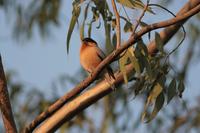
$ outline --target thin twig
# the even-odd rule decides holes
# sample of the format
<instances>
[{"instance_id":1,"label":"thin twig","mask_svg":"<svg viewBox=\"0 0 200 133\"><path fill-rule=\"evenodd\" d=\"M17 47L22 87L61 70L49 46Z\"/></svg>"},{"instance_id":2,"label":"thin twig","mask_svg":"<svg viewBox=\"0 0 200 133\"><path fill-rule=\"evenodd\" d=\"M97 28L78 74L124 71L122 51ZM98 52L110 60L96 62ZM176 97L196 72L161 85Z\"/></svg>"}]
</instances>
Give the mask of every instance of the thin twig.
<instances>
[{"instance_id":1,"label":"thin twig","mask_svg":"<svg viewBox=\"0 0 200 133\"><path fill-rule=\"evenodd\" d=\"M128 20L131 21L130 17L128 15L124 6L122 4L122 7Z\"/></svg>"},{"instance_id":2,"label":"thin twig","mask_svg":"<svg viewBox=\"0 0 200 133\"><path fill-rule=\"evenodd\" d=\"M121 35L120 22L120 17L118 12L117 9L116 5L115 0L112 0L112 4L113 8L116 18L116 30L117 42L116 49L120 48L121 40Z\"/></svg>"},{"instance_id":3,"label":"thin twig","mask_svg":"<svg viewBox=\"0 0 200 133\"><path fill-rule=\"evenodd\" d=\"M146 11L147 11L149 2L151 0L147 0L147 3L144 8L142 13L137 21L136 25L135 26L133 31L133 35L134 35L141 21L144 16Z\"/></svg>"}]
</instances>

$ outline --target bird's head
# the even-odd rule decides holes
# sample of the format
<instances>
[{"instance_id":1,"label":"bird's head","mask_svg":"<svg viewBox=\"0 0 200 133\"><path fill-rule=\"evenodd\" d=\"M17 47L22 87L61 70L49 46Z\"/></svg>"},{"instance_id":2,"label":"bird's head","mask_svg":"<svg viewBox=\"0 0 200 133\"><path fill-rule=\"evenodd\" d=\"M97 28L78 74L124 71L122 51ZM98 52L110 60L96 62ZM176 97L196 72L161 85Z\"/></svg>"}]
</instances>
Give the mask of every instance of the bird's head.
<instances>
[{"instance_id":1,"label":"bird's head","mask_svg":"<svg viewBox=\"0 0 200 133\"><path fill-rule=\"evenodd\" d=\"M97 46L97 42L90 38L85 38L83 39L82 40L82 44L88 46Z\"/></svg>"}]
</instances>

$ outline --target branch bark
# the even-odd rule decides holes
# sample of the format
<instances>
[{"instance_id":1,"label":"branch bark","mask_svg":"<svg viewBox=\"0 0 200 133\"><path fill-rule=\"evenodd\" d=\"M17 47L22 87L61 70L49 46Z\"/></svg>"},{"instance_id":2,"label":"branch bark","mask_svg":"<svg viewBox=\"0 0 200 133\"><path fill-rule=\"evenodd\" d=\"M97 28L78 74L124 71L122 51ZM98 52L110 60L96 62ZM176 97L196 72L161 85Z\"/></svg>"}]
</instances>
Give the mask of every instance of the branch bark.
<instances>
[{"instance_id":1,"label":"branch bark","mask_svg":"<svg viewBox=\"0 0 200 133\"><path fill-rule=\"evenodd\" d=\"M123 44L120 48L114 51L102 61L102 63L97 67L92 76L85 79L82 86L81 85L79 89L83 89L83 88L88 86L96 77L104 67L110 63L121 53L126 49L131 46L143 35L151 31L156 29L171 26L169 25L174 25L174 27L178 26L178 28L170 28L170 30L166 30L169 32L165 32L165 37L166 35L168 39L162 38L165 39L165 43L169 40L180 27L181 23L182 24L189 18L200 11L200 1L198 0L191 0L181 9L182 10L178 13L182 15L176 15L178 16L169 20L156 23L149 25L143 28L133 36L130 37L128 41ZM87 91L59 109L54 115L48 119L37 129L36 128L36 132L47 132L54 131L63 124L66 120L70 120L72 118L79 112L86 108L104 96L107 95L113 91L109 88L103 80L102 82L95 86L94 88ZM156 47L151 47L156 44L151 42L149 46L148 44L148 49L150 54L154 53L156 51ZM117 77L115 83L116 84L121 83L123 80L121 73L120 76L115 76ZM127 72L131 66L131 65L126 66L128 67ZM169 34L172 36L167 36L167 34Z\"/></svg>"},{"instance_id":2,"label":"branch bark","mask_svg":"<svg viewBox=\"0 0 200 133\"><path fill-rule=\"evenodd\" d=\"M13 115L8 93L7 84L5 75L2 62L1 55L0 56L0 107L2 116L5 129L6 132L9 133L17 133L17 131Z\"/></svg>"}]
</instances>

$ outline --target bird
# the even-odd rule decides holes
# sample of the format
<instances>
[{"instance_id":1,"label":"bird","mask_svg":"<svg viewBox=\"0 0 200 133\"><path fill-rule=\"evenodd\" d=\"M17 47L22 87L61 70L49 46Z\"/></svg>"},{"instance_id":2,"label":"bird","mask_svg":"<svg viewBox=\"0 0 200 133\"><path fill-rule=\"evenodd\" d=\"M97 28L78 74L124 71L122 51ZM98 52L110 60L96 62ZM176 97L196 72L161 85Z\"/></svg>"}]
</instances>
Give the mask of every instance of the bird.
<instances>
[{"instance_id":1,"label":"bird","mask_svg":"<svg viewBox=\"0 0 200 133\"><path fill-rule=\"evenodd\" d=\"M80 57L80 63L84 70L86 70L88 73L92 74L92 73L95 69L102 61L105 57L105 55L103 51L99 48L97 42L92 39L92 38L87 37L81 40ZM115 77L112 68L108 65L102 72L106 80L110 83L111 80L116 78ZM100 75L101 77L101 74Z\"/></svg>"}]
</instances>

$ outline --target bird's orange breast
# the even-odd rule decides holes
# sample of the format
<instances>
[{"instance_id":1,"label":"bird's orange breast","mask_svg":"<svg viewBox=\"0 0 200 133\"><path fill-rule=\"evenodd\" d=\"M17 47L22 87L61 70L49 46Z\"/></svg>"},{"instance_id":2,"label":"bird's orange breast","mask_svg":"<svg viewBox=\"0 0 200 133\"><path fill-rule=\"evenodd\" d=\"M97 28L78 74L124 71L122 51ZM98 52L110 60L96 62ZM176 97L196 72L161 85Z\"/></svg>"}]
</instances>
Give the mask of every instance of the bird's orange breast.
<instances>
[{"instance_id":1,"label":"bird's orange breast","mask_svg":"<svg viewBox=\"0 0 200 133\"><path fill-rule=\"evenodd\" d=\"M98 55L98 47L90 46L88 46L84 44L81 46L80 53L80 62L82 66L86 71L91 72L100 64L101 60Z\"/></svg>"}]
</instances>

